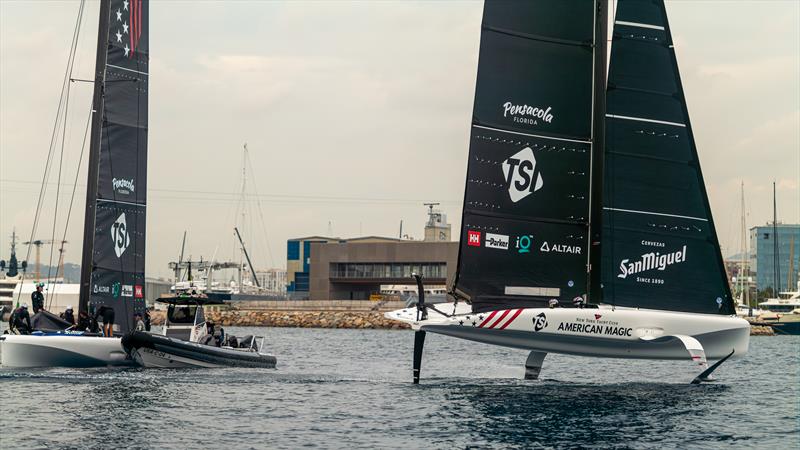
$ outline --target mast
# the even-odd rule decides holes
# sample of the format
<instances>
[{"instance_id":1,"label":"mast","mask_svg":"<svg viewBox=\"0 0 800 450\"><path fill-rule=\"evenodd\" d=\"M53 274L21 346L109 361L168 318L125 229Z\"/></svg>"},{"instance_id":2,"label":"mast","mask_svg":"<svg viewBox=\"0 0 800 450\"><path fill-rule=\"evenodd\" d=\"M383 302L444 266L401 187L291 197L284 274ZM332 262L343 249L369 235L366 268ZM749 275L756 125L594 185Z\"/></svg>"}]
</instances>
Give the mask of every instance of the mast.
<instances>
[{"instance_id":1,"label":"mast","mask_svg":"<svg viewBox=\"0 0 800 450\"><path fill-rule=\"evenodd\" d=\"M596 8L594 38L595 45L594 54L593 81L594 85L592 143L590 178L590 202L588 260L587 301L593 303L601 303L603 299L601 280L601 253L603 204L603 169L605 142L606 84L607 69L606 71L608 7L605 0L596 0L595 4Z\"/></svg>"},{"instance_id":2,"label":"mast","mask_svg":"<svg viewBox=\"0 0 800 450\"><path fill-rule=\"evenodd\" d=\"M742 304L749 306L749 286L747 282L747 275L749 271L747 269L747 261L748 257L747 253L746 230L746 219L744 189L744 183L742 180L741 187L741 233L740 237L741 241L740 250L740 258L739 287L739 291Z\"/></svg>"},{"instance_id":3,"label":"mast","mask_svg":"<svg viewBox=\"0 0 800 450\"><path fill-rule=\"evenodd\" d=\"M93 97L90 148L88 159L88 167L86 201L83 240L83 248L81 262L81 271L78 312L88 312L88 307L91 290L91 276L93 267L94 240L96 220L96 200L98 192L98 185L103 116L103 100L107 55L107 45L109 30L110 6L110 0L101 0L100 5L95 72Z\"/></svg>"},{"instance_id":4,"label":"mast","mask_svg":"<svg viewBox=\"0 0 800 450\"><path fill-rule=\"evenodd\" d=\"M246 172L246 168L248 156L248 151L247 144L244 142L243 149L241 195L240 199L241 203L241 222L240 226L244 227L246 223L246 183L247 179ZM239 288L241 294L243 290L243 270L245 256L244 243L237 229L236 233L241 244L240 253L239 270L238 268L239 276Z\"/></svg>"},{"instance_id":5,"label":"mast","mask_svg":"<svg viewBox=\"0 0 800 450\"><path fill-rule=\"evenodd\" d=\"M257 287L261 287L257 277L256 272L252 264L248 254L244 245L244 243L239 232L238 228L235 227L234 229L241 245L241 248L252 274L253 280ZM240 290L241 293L241 287Z\"/></svg>"},{"instance_id":6,"label":"mast","mask_svg":"<svg viewBox=\"0 0 800 450\"><path fill-rule=\"evenodd\" d=\"M775 298L779 298L780 286L779 288L780 278L780 270L779 266L780 262L779 251L778 233L777 220L776 186L777 184L773 181L773 273L774 281L773 294Z\"/></svg>"}]
</instances>

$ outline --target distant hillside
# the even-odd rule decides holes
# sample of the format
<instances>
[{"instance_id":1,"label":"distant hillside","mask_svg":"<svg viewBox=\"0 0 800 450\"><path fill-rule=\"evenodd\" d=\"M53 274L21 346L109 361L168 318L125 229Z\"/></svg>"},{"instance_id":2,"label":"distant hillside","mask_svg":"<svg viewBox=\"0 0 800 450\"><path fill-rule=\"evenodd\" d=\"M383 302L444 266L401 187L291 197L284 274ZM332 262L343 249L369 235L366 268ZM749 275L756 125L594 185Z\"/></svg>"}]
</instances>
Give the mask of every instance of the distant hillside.
<instances>
[{"instance_id":1,"label":"distant hillside","mask_svg":"<svg viewBox=\"0 0 800 450\"><path fill-rule=\"evenodd\" d=\"M64 275L66 283L79 283L80 279L80 265L72 263L64 263ZM49 272L51 277L55 277L57 272L57 266L49 266L42 263L41 270L42 277L47 277ZM26 272L26 280L35 270L35 264L28 265Z\"/></svg>"}]
</instances>

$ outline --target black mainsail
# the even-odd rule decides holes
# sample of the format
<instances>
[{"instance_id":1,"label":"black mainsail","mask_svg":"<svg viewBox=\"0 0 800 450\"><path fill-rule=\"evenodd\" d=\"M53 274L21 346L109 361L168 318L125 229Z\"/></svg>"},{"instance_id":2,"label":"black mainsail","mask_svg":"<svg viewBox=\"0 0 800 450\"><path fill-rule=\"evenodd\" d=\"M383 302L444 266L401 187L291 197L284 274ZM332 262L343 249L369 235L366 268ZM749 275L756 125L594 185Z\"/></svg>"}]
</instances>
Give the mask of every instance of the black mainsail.
<instances>
[{"instance_id":1,"label":"black mainsail","mask_svg":"<svg viewBox=\"0 0 800 450\"><path fill-rule=\"evenodd\" d=\"M145 220L146 194L149 60L148 17L148 0L102 0L101 5L94 101L93 106L94 112L89 162L86 220L84 228L84 251L82 263L80 310L85 311L104 305L113 306L120 331L125 333L131 326L133 313L144 311L145 261Z\"/></svg>"},{"instance_id":2,"label":"black mainsail","mask_svg":"<svg viewBox=\"0 0 800 450\"><path fill-rule=\"evenodd\" d=\"M615 18L607 94L606 139L604 170L603 252L602 277L605 303L623 306L691 312L733 314L734 309L697 154L663 0L619 0Z\"/></svg>"},{"instance_id":3,"label":"black mainsail","mask_svg":"<svg viewBox=\"0 0 800 450\"><path fill-rule=\"evenodd\" d=\"M605 25L604 2L591 0L534 0L525 2L494 0L484 4L478 71L471 134L459 255L454 294L471 302L475 311L539 306L554 298L566 303L587 294L592 183L592 156L603 140L593 140L598 129L592 127L603 117L597 110L605 93Z\"/></svg>"}]
</instances>

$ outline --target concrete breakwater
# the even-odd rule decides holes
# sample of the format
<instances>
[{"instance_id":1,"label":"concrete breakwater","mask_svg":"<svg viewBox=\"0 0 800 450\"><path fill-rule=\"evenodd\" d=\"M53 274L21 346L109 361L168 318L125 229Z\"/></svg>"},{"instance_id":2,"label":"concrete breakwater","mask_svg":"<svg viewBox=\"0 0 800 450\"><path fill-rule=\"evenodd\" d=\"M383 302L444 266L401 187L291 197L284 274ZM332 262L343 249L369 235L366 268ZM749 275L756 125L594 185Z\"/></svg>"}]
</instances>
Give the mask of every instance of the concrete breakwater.
<instances>
[{"instance_id":1,"label":"concrete breakwater","mask_svg":"<svg viewBox=\"0 0 800 450\"><path fill-rule=\"evenodd\" d=\"M206 312L206 318L222 326L253 326L276 327L320 328L375 329L404 329L410 327L405 324L384 318L382 312L372 311L276 311L242 310L211 310ZM157 325L163 324L165 316L164 311L154 311L151 316L152 324Z\"/></svg>"}]
</instances>

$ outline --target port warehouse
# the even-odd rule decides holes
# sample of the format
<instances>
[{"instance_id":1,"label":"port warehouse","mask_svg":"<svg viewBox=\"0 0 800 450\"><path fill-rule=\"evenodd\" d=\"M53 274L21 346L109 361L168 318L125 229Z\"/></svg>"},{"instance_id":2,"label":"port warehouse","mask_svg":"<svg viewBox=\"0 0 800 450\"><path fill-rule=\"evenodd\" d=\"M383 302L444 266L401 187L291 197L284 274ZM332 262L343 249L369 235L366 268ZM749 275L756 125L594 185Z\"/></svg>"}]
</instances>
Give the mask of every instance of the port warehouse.
<instances>
[{"instance_id":1,"label":"port warehouse","mask_svg":"<svg viewBox=\"0 0 800 450\"><path fill-rule=\"evenodd\" d=\"M289 298L295 300L368 300L370 296L379 292L382 285L412 285L411 273L421 273L427 285L450 285L455 272L459 243L446 240L417 241L375 236L370 236L347 239L319 236L311 236L287 240L287 293Z\"/></svg>"}]
</instances>

